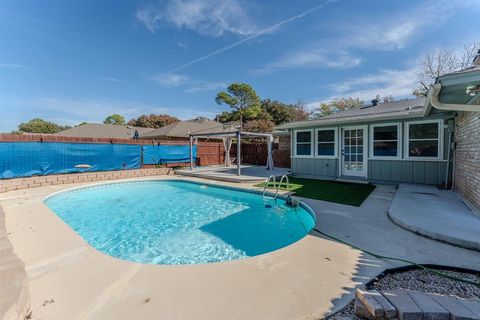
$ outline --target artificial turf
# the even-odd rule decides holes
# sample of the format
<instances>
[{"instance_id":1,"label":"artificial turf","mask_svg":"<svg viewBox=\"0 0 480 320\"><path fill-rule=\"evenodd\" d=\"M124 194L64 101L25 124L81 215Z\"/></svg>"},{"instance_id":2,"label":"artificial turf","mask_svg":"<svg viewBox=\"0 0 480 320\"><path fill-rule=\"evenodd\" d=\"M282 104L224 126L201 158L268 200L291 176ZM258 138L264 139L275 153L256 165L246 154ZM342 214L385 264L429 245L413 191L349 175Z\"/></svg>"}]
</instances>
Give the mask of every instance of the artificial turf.
<instances>
[{"instance_id":1,"label":"artificial turf","mask_svg":"<svg viewBox=\"0 0 480 320\"><path fill-rule=\"evenodd\" d=\"M355 206L360 206L370 193L374 190L375 186L371 184L365 184L349 183L301 178L292 178L289 179L290 189L296 196L320 200ZM282 182L281 190L286 190L286 184ZM273 188L273 183L270 181L268 188ZM256 185L259 187L264 187L265 183Z\"/></svg>"}]
</instances>

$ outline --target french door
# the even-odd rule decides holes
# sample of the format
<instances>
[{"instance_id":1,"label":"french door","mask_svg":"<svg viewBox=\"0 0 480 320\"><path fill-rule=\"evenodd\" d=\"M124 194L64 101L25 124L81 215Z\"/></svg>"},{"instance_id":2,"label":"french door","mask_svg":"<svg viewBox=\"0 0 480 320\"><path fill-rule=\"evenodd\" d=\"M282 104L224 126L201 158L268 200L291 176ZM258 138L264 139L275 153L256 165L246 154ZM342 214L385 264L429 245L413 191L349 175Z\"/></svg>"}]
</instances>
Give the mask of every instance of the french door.
<instances>
[{"instance_id":1,"label":"french door","mask_svg":"<svg viewBox=\"0 0 480 320\"><path fill-rule=\"evenodd\" d=\"M343 176L354 176L367 177L367 126L357 126L353 127L342 127L342 139L341 172Z\"/></svg>"}]
</instances>

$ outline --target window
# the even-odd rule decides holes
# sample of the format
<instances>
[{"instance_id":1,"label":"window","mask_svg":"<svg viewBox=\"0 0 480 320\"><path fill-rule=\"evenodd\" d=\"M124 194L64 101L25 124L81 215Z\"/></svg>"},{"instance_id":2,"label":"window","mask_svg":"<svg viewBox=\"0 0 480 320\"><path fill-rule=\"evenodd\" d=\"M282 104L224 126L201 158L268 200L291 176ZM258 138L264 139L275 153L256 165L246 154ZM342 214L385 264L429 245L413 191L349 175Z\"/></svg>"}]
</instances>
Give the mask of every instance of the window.
<instances>
[{"instance_id":1,"label":"window","mask_svg":"<svg viewBox=\"0 0 480 320\"><path fill-rule=\"evenodd\" d=\"M423 122L415 122L407 123L407 150L409 158L440 158L441 152L441 121L428 121Z\"/></svg>"},{"instance_id":2,"label":"window","mask_svg":"<svg viewBox=\"0 0 480 320\"><path fill-rule=\"evenodd\" d=\"M330 128L326 129L316 129L317 147L317 157L335 157L337 153L337 132L336 128Z\"/></svg>"},{"instance_id":3,"label":"window","mask_svg":"<svg viewBox=\"0 0 480 320\"><path fill-rule=\"evenodd\" d=\"M371 156L379 158L400 158L400 143L399 139L400 135L400 124L380 124L378 125L372 125L371 134Z\"/></svg>"},{"instance_id":4,"label":"window","mask_svg":"<svg viewBox=\"0 0 480 320\"><path fill-rule=\"evenodd\" d=\"M312 140L313 137L312 130L303 130L299 131L295 131L295 149L296 150L295 155L298 156L311 156L313 155L312 148L313 145Z\"/></svg>"}]
</instances>

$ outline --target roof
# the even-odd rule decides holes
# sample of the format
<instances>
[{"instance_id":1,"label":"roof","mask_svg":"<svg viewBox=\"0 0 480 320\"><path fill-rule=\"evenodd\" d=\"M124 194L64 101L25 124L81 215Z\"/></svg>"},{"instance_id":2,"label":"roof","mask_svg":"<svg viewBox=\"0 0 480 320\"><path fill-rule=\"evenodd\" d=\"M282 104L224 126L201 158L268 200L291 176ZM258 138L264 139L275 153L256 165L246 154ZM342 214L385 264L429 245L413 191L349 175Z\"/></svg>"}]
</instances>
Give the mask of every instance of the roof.
<instances>
[{"instance_id":1,"label":"roof","mask_svg":"<svg viewBox=\"0 0 480 320\"><path fill-rule=\"evenodd\" d=\"M195 119L177 122L154 130L142 135L139 137L144 139L155 138L170 137L181 138L188 138L190 133L209 133L222 131L228 132L235 129L232 125L227 125L201 117Z\"/></svg>"},{"instance_id":2,"label":"roof","mask_svg":"<svg viewBox=\"0 0 480 320\"><path fill-rule=\"evenodd\" d=\"M313 120L287 123L276 127L276 129L283 129L314 126L332 124L356 122L394 119L403 118L420 117L423 115L423 111L426 99L425 97L421 97L421 98L392 101L378 104L374 106L368 106L357 108L353 108L326 116Z\"/></svg>"},{"instance_id":3,"label":"roof","mask_svg":"<svg viewBox=\"0 0 480 320\"><path fill-rule=\"evenodd\" d=\"M125 139L132 139L136 130L140 136L141 135L155 129L151 128L136 127L124 125L98 124L96 123L88 123L61 131L55 134L56 136L77 137L100 138Z\"/></svg>"}]
</instances>

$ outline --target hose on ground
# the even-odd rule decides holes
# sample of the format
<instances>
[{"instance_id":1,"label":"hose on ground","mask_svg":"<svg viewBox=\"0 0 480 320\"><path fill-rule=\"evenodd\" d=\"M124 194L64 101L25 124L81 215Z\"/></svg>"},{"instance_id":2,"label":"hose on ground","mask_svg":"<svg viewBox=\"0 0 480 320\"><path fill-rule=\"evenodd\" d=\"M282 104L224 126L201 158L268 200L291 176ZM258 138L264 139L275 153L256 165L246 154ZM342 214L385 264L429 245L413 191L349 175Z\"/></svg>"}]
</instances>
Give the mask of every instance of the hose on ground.
<instances>
[{"instance_id":1,"label":"hose on ground","mask_svg":"<svg viewBox=\"0 0 480 320\"><path fill-rule=\"evenodd\" d=\"M395 257L386 256L374 253L363 249L345 241L325 233L316 228L313 228L314 231L326 237L335 241L349 246L354 249L358 250L379 259L386 260L396 261L406 263L410 265L413 265L434 274L447 278L465 283L471 284L480 287L480 282L477 282L449 275L433 269L409 260Z\"/></svg>"}]
</instances>

